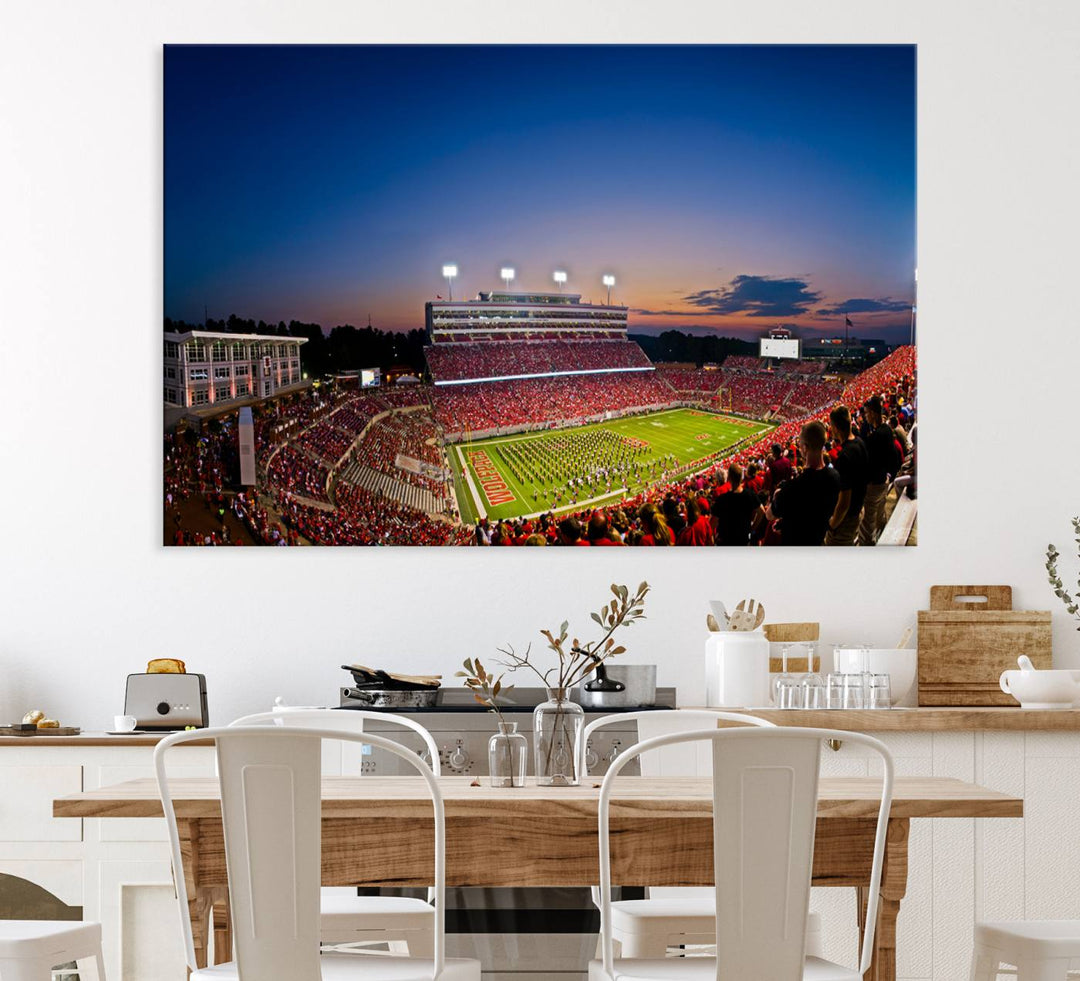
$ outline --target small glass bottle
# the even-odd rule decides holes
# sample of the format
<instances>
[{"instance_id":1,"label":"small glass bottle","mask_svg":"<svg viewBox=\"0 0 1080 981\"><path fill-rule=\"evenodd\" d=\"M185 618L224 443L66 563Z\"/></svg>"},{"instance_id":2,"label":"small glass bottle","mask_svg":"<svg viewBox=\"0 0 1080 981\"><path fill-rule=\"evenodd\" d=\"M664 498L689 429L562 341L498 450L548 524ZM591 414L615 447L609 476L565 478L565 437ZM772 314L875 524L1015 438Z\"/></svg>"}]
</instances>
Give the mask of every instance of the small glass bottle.
<instances>
[{"instance_id":1,"label":"small glass bottle","mask_svg":"<svg viewBox=\"0 0 1080 981\"><path fill-rule=\"evenodd\" d=\"M499 731L490 737L488 748L490 783L494 788L524 787L526 774L528 751L528 742L525 736L518 733L518 723L498 722Z\"/></svg>"},{"instance_id":2,"label":"small glass bottle","mask_svg":"<svg viewBox=\"0 0 1080 981\"><path fill-rule=\"evenodd\" d=\"M577 786L580 782L578 748L584 724L584 712L581 705L571 700L567 688L554 688L549 690L549 700L534 708L534 753L537 782L538 786Z\"/></svg>"}]
</instances>

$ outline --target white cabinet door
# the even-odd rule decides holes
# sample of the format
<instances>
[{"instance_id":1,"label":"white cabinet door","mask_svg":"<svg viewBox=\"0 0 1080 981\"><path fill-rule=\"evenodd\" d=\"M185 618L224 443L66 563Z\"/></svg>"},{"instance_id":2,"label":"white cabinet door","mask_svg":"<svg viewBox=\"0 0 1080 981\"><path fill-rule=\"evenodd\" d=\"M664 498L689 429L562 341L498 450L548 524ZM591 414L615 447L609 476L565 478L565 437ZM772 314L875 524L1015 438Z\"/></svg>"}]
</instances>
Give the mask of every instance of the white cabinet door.
<instances>
[{"instance_id":1,"label":"white cabinet door","mask_svg":"<svg viewBox=\"0 0 1080 981\"><path fill-rule=\"evenodd\" d=\"M54 798L76 793L82 791L82 767L78 765L0 766L0 787L4 788L0 800L0 842L51 842L80 841L82 837L82 820L75 818L52 818L52 803Z\"/></svg>"},{"instance_id":2,"label":"white cabinet door","mask_svg":"<svg viewBox=\"0 0 1080 981\"><path fill-rule=\"evenodd\" d=\"M99 903L107 977L121 981L185 981L187 976L180 930L178 909L168 861L106 861L100 863Z\"/></svg>"}]
</instances>

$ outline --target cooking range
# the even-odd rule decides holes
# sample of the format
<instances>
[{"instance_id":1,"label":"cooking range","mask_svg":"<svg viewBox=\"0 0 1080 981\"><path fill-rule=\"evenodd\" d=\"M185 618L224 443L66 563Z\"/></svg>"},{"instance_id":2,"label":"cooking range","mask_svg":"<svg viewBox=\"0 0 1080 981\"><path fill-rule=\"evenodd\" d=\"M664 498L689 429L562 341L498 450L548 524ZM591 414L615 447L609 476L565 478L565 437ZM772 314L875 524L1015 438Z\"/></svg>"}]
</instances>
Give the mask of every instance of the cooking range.
<instances>
[{"instance_id":1,"label":"cooking range","mask_svg":"<svg viewBox=\"0 0 1080 981\"><path fill-rule=\"evenodd\" d=\"M586 888L447 888L447 955L480 959L485 981L576 981L587 977L588 962L595 957L599 915ZM440 689L434 706L385 708L387 712L407 714L431 733L439 749L443 774L474 775L484 779L488 774L487 743L496 726L490 713L465 689ZM624 725L615 724L601 728L587 747L589 775L602 775L621 749L637 741L637 724L630 720ZM514 688L499 704L508 721L519 721L519 730L531 738L532 710L548 698L544 688ZM585 709L585 724L597 718L650 709L662 711L675 708L675 688L657 688L655 705ZM373 747L365 747L363 773L389 775L406 773L397 757ZM419 736L398 726L368 722L365 727L423 754L424 748ZM356 689L344 687L340 691L340 709L381 710L354 698ZM622 888L621 898L641 898L642 889ZM362 890L369 893L425 895L404 890ZM637 773L635 760L625 771L628 775ZM530 748L530 776L533 771Z\"/></svg>"}]
</instances>

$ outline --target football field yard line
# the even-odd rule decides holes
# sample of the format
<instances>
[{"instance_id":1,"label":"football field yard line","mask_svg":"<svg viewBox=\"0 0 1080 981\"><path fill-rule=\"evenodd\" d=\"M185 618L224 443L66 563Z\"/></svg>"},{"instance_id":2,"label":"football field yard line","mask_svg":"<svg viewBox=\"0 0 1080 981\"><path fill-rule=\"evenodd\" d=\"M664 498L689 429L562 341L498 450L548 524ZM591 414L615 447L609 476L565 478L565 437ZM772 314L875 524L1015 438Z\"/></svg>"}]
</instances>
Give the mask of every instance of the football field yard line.
<instances>
[{"instance_id":1,"label":"football field yard line","mask_svg":"<svg viewBox=\"0 0 1080 981\"><path fill-rule=\"evenodd\" d=\"M574 503L565 496L557 503L543 494L534 499L535 484L515 476L511 463L502 452L509 446L550 441L577 432L608 430L627 438L644 440L651 450L650 459L675 456L676 464L668 463L667 470L691 467L680 479L699 469L713 465L712 454L722 454L732 446L745 440L754 440L775 428L774 424L743 420L728 415L681 407L556 430L549 429L454 445L458 461L466 475L464 480L478 514L485 513L493 520L554 511L560 512L589 506L594 503L609 503L640 492L660 479L653 476L621 493L616 488ZM491 464L485 471L490 479L493 471L513 496L513 501L492 505L472 457L482 450Z\"/></svg>"}]
</instances>

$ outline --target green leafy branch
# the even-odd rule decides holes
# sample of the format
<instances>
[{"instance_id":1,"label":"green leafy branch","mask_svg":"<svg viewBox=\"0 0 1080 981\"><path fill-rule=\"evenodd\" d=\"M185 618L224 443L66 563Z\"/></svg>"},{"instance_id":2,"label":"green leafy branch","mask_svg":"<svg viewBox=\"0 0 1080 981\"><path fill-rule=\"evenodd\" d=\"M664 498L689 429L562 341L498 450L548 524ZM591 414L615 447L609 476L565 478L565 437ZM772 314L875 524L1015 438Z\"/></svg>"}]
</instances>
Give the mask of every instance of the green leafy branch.
<instances>
[{"instance_id":1,"label":"green leafy branch","mask_svg":"<svg viewBox=\"0 0 1080 981\"><path fill-rule=\"evenodd\" d=\"M1077 582L1078 589L1075 594L1070 594L1059 575L1058 568L1059 552L1054 545L1050 544L1046 552L1047 557L1046 568L1049 582L1055 594L1063 603L1068 614L1080 620L1080 575ZM1080 517L1073 517L1072 522L1078 554L1080 554Z\"/></svg>"}]
</instances>

